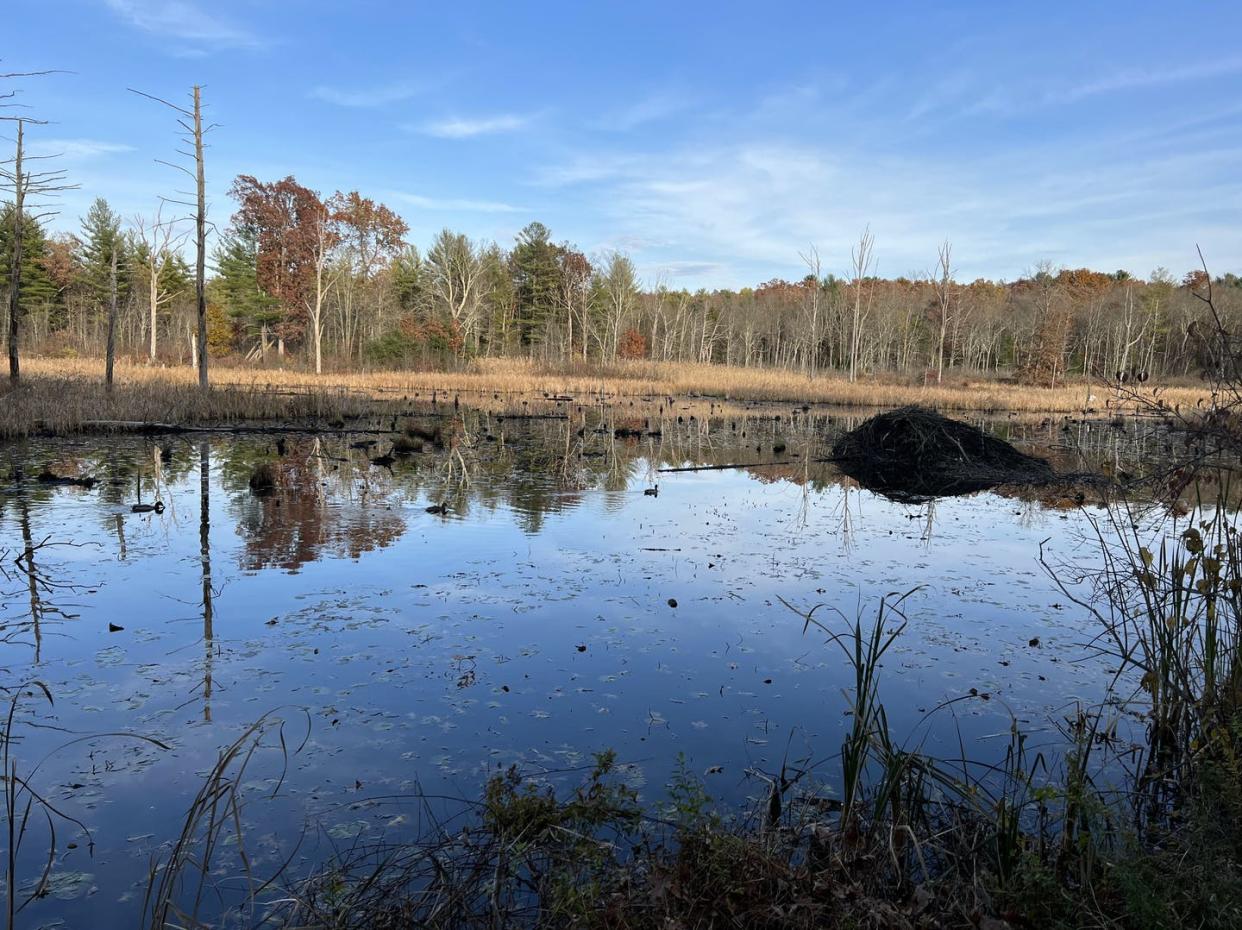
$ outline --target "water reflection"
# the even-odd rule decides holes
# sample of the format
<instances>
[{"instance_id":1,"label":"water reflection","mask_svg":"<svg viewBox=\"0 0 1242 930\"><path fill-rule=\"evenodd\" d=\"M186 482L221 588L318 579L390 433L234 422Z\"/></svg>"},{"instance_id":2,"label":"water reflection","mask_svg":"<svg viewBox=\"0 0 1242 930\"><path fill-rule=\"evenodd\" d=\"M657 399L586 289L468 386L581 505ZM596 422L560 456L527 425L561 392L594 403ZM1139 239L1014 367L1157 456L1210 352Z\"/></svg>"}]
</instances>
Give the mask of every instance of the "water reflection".
<instances>
[{"instance_id":1,"label":"water reflection","mask_svg":"<svg viewBox=\"0 0 1242 930\"><path fill-rule=\"evenodd\" d=\"M396 437L391 433L180 438L153 443L136 436L13 445L5 453L23 474L92 475L100 480L90 490L10 480L0 496L0 539L12 539L19 569L4 606L3 667L21 680L36 665L56 697L54 725L77 732L136 730L177 746L152 760L61 755L44 771L62 798L97 829L96 858L74 849L62 862L116 893L47 903L38 918L85 926L123 924L124 901L158 837L165 839L219 748L266 711L291 706L313 719L310 743L281 784L285 807L252 807L257 833L295 837L307 818L321 818L333 839L378 835L394 818L371 813L364 798L429 790L467 796L494 767L514 763L563 771L605 746L617 749L634 788L657 799L680 751L698 771L718 770L708 788L727 803L755 790L744 771L778 771L787 752L820 760L838 751L844 723L837 710L845 670L779 601L831 605L849 616L880 593L921 587L907 604L912 624L893 654L884 686L893 727L900 732L946 696L976 689L994 700L967 703L945 737L981 741L1003 729L1006 705L1032 718L1052 711L1068 694L1090 695L1107 679L1099 664L1075 662L1085 619L1063 611L1036 561L1041 540L1069 547L1088 526L1064 502L982 495L913 509L871 495L821 460L849 417L802 414L709 420L677 415L649 418L587 408L558 419L516 419L463 410L362 424L375 430L440 429L443 445L373 465ZM998 428L1070 471L1096 464L1123 470L1155 446L1140 428L1000 424ZM248 477L264 462L277 473L272 493L253 494ZM57 744L50 733L34 732L24 750L34 757ZM132 504L158 501L164 512L132 513ZM670 473L659 469L739 465L746 467Z\"/></svg>"},{"instance_id":2,"label":"water reflection","mask_svg":"<svg viewBox=\"0 0 1242 930\"><path fill-rule=\"evenodd\" d=\"M24 498L20 498L18 503L23 546L23 551L18 563L26 578L30 605L29 623L33 633L34 649L33 665L37 666L41 663L42 641L42 626L43 606L40 593L40 580L38 576L38 567L35 560L35 545L30 523L29 502Z\"/></svg>"},{"instance_id":3,"label":"water reflection","mask_svg":"<svg viewBox=\"0 0 1242 930\"><path fill-rule=\"evenodd\" d=\"M366 458L345 448L325 457L320 437L285 440L285 455L275 455L267 445L235 444L224 451L223 469L226 487L231 493L231 508L236 529L246 540L244 567L251 570L275 567L291 571L327 555L359 558L363 553L391 545L405 530L404 521L387 497L393 483L365 467ZM259 462L268 462L275 470L275 487L271 492L257 495L248 492L249 475Z\"/></svg>"},{"instance_id":4,"label":"water reflection","mask_svg":"<svg viewBox=\"0 0 1242 930\"><path fill-rule=\"evenodd\" d=\"M211 484L210 461L210 444L206 439L199 442L199 540L201 575L203 647L203 722L211 722L212 670L214 644L214 614L211 565L210 530L210 490Z\"/></svg>"}]
</instances>

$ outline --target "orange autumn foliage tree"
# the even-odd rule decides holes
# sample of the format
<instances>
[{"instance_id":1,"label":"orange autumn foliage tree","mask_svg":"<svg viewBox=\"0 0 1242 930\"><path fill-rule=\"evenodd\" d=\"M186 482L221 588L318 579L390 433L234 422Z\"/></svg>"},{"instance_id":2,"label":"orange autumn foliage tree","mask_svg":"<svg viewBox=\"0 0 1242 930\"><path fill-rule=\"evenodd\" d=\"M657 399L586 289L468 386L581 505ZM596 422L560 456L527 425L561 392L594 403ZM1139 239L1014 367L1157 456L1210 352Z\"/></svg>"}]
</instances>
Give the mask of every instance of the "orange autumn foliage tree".
<instances>
[{"instance_id":1,"label":"orange autumn foliage tree","mask_svg":"<svg viewBox=\"0 0 1242 930\"><path fill-rule=\"evenodd\" d=\"M629 360L646 358L647 352L647 341L644 335L636 329L630 327L622 334L618 349L618 354L621 358Z\"/></svg>"}]
</instances>

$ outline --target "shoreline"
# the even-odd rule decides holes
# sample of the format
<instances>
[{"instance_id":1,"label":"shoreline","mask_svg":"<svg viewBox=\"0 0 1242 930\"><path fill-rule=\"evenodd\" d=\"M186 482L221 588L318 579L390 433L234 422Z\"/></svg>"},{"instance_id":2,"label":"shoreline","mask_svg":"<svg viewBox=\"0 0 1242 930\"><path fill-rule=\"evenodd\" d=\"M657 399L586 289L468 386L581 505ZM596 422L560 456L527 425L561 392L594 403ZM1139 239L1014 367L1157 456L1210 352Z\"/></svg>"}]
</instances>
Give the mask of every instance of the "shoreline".
<instances>
[{"instance_id":1,"label":"shoreline","mask_svg":"<svg viewBox=\"0 0 1242 930\"><path fill-rule=\"evenodd\" d=\"M453 409L461 406L505 416L566 415L580 408L605 408L635 416L689 417L782 415L809 411L869 413L914 404L958 415L966 413L1026 420L1056 417L1101 419L1156 410L1159 405L1194 407L1210 396L1206 390L1186 386L1125 388L1081 381L1057 389L955 377L943 385L914 385L875 380L850 382L837 376L804 377L790 373L709 365L682 366L647 363L609 367L594 373L547 370L531 364L481 360L466 371L393 371L312 375L303 371L218 365L211 372L213 390L200 394L190 367L153 367L125 360L117 361L114 393L103 392L102 361L91 359L60 360L34 357L23 362L23 383L0 394L0 438L140 430L151 426L228 428L241 422L338 421L395 414L412 404Z\"/></svg>"}]
</instances>

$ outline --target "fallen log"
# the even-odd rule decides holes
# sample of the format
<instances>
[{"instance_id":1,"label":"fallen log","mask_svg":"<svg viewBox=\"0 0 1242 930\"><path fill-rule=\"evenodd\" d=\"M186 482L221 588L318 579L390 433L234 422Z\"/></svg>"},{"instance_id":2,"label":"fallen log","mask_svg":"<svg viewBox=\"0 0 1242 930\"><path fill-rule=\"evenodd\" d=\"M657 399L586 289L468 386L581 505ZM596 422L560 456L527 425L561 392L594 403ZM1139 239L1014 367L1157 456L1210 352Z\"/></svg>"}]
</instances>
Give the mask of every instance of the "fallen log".
<instances>
[{"instance_id":1,"label":"fallen log","mask_svg":"<svg viewBox=\"0 0 1242 930\"><path fill-rule=\"evenodd\" d=\"M98 482L94 477L60 476L55 474L49 470L45 470L37 475L35 480L44 485L80 487L90 489Z\"/></svg>"},{"instance_id":2,"label":"fallen log","mask_svg":"<svg viewBox=\"0 0 1242 930\"><path fill-rule=\"evenodd\" d=\"M329 432L346 432L379 435L389 435L402 432L396 429L352 427L336 428L314 424L292 425L227 424L201 426L141 421L89 420L82 422L82 426L102 430L135 432L147 434L189 434L232 433L283 434Z\"/></svg>"},{"instance_id":3,"label":"fallen log","mask_svg":"<svg viewBox=\"0 0 1242 930\"><path fill-rule=\"evenodd\" d=\"M776 461L772 462L736 463L717 465L709 465L661 468L656 471L660 473L679 473L738 469L761 467L767 467L782 466L799 464L795 461Z\"/></svg>"}]
</instances>

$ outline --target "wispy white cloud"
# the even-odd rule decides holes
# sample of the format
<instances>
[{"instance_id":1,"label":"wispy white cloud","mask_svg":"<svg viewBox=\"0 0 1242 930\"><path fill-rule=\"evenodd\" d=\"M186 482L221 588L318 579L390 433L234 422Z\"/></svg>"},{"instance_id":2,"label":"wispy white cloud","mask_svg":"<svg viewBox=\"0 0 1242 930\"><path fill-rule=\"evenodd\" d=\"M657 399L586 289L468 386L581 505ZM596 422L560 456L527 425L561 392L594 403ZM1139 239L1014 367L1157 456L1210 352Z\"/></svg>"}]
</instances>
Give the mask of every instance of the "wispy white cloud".
<instances>
[{"instance_id":1,"label":"wispy white cloud","mask_svg":"<svg viewBox=\"0 0 1242 930\"><path fill-rule=\"evenodd\" d=\"M1128 69L1052 92L1048 96L1049 102L1074 102L1099 95L1199 81L1242 72L1242 58L1228 58L1170 69Z\"/></svg>"},{"instance_id":2,"label":"wispy white cloud","mask_svg":"<svg viewBox=\"0 0 1242 930\"><path fill-rule=\"evenodd\" d=\"M709 279L720 276L726 269L726 265L713 261L672 261L653 265L651 270L656 282L665 277L679 278L688 277L703 279Z\"/></svg>"},{"instance_id":3,"label":"wispy white cloud","mask_svg":"<svg viewBox=\"0 0 1242 930\"><path fill-rule=\"evenodd\" d=\"M326 85L315 87L310 92L310 97L340 106L355 108L374 108L401 102L423 94L429 89L429 83L412 80L400 80L366 87L347 89Z\"/></svg>"},{"instance_id":4,"label":"wispy white cloud","mask_svg":"<svg viewBox=\"0 0 1242 930\"><path fill-rule=\"evenodd\" d=\"M963 71L958 71L932 82L923 88L912 104L906 116L906 120L916 120L951 107L959 106L963 96L977 90L979 83L977 76Z\"/></svg>"},{"instance_id":5,"label":"wispy white cloud","mask_svg":"<svg viewBox=\"0 0 1242 930\"><path fill-rule=\"evenodd\" d=\"M1176 155L1101 139L1096 145L1081 145L1067 163L1062 140L976 155L856 152L844 146L775 142L659 147L640 153L582 153L538 173L537 183L572 189L574 200L599 215L613 238L659 229L663 241L632 249L642 274L716 286L752 284L770 277L801 274L798 253L814 242L828 270L847 274L851 244L866 224L877 234L880 274L918 274L930 266L939 240L952 239L963 276L1015 276L1042 258L1145 274L1156 254L1168 265L1181 254L1192 260L1194 244L1225 207L1242 202L1242 185L1231 172L1239 153L1236 144ZM1222 252L1242 245L1242 234L1217 234L1212 244Z\"/></svg>"},{"instance_id":6,"label":"wispy white cloud","mask_svg":"<svg viewBox=\"0 0 1242 930\"><path fill-rule=\"evenodd\" d=\"M135 150L133 146L101 140L82 138L51 138L39 140L31 148L32 154L39 156L58 156L70 161L76 162L99 158L121 153L131 152Z\"/></svg>"},{"instance_id":7,"label":"wispy white cloud","mask_svg":"<svg viewBox=\"0 0 1242 930\"><path fill-rule=\"evenodd\" d=\"M621 154L613 152L592 152L573 155L561 161L544 164L534 170L531 181L538 186L559 187L607 181L627 176L642 166L645 160L643 156L632 154Z\"/></svg>"},{"instance_id":8,"label":"wispy white cloud","mask_svg":"<svg viewBox=\"0 0 1242 930\"><path fill-rule=\"evenodd\" d=\"M648 124L670 118L690 108L695 102L691 96L679 91L662 91L650 95L627 106L621 107L590 123L593 128L609 131L628 132Z\"/></svg>"},{"instance_id":9,"label":"wispy white cloud","mask_svg":"<svg viewBox=\"0 0 1242 930\"><path fill-rule=\"evenodd\" d=\"M994 83L980 96L970 99L964 86L954 85L937 99L934 89L926 105L916 106L912 116L957 104L961 115L969 117L984 116L1010 117L1026 114L1039 109L1067 106L1100 97L1201 82L1242 73L1242 57L1220 59L1176 68L1125 69L1073 82L1061 82L1050 85L1042 82ZM945 90L949 85L937 85L940 89ZM975 86L984 85L984 81L978 81Z\"/></svg>"},{"instance_id":10,"label":"wispy white cloud","mask_svg":"<svg viewBox=\"0 0 1242 930\"><path fill-rule=\"evenodd\" d=\"M228 20L189 0L105 0L106 5L118 15L136 27L154 34L215 47L258 48L266 44L253 32Z\"/></svg>"},{"instance_id":11,"label":"wispy white cloud","mask_svg":"<svg viewBox=\"0 0 1242 930\"><path fill-rule=\"evenodd\" d=\"M473 117L450 117L407 128L435 137L449 139L462 139L518 131L527 127L534 119L534 115L524 114L500 114L491 116Z\"/></svg>"},{"instance_id":12,"label":"wispy white cloud","mask_svg":"<svg viewBox=\"0 0 1242 930\"><path fill-rule=\"evenodd\" d=\"M504 202L461 198L437 198L406 192L395 191L389 193L392 198L421 209L440 212L461 212L506 213L520 212L521 208Z\"/></svg>"}]
</instances>

